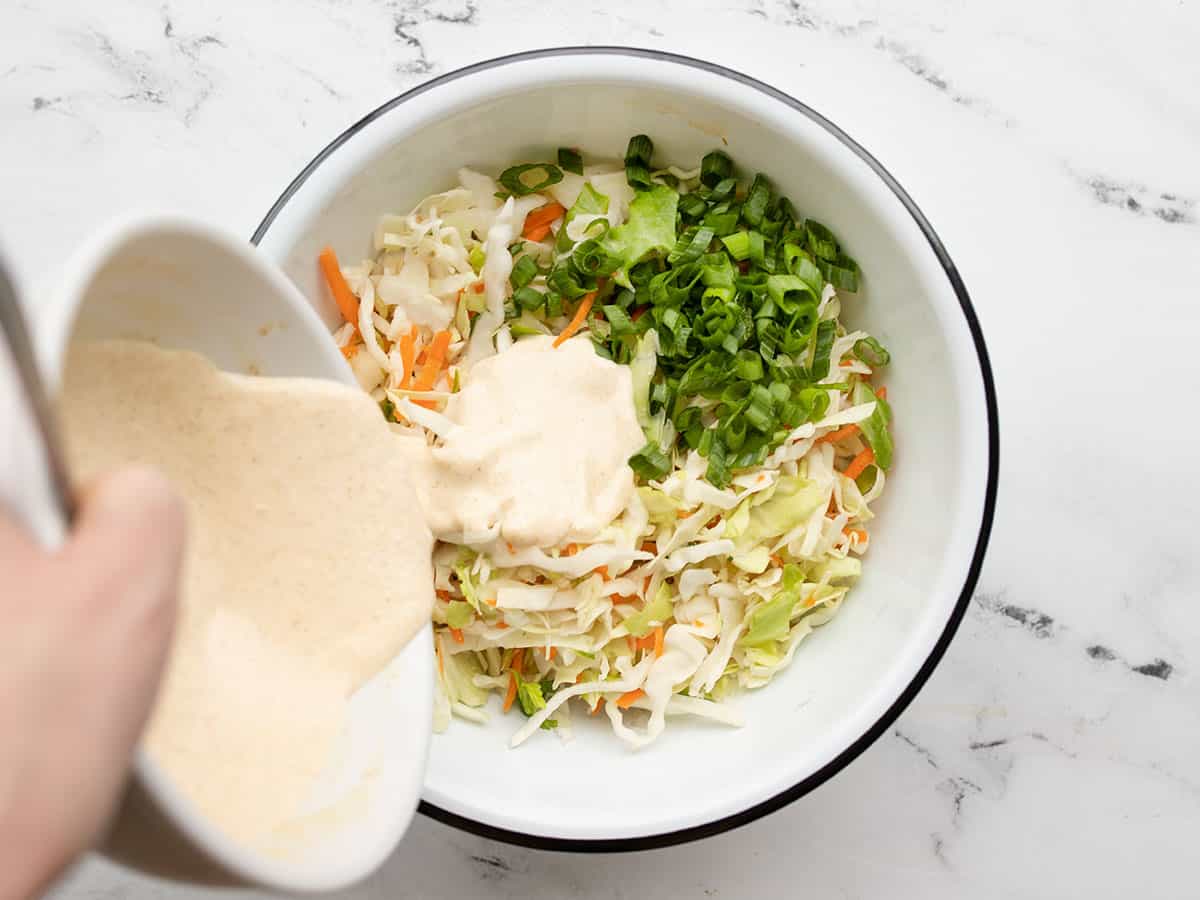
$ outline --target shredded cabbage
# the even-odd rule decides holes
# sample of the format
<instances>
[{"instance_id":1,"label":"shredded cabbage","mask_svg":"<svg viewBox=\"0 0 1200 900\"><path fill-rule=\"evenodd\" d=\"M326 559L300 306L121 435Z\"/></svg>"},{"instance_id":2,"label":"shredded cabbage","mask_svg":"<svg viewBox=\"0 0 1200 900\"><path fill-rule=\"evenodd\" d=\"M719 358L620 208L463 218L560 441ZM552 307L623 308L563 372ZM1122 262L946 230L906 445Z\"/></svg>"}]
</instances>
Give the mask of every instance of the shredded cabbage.
<instances>
[{"instance_id":1,"label":"shredded cabbage","mask_svg":"<svg viewBox=\"0 0 1200 900\"><path fill-rule=\"evenodd\" d=\"M356 319L334 334L358 379L397 428L436 442L457 427L439 407L469 377L472 365L530 335L562 332L571 311L548 303L548 274L584 242L599 248L610 282L587 325L598 348L617 335L627 341L616 361L631 367L634 409L649 444L660 448L667 463L643 478L622 514L583 546L514 547L499 539L499 525L435 549L436 731L449 727L452 718L482 723L506 698L526 720L511 738L515 747L543 729L568 733L572 705L605 714L615 734L634 749L659 738L671 716L690 715L738 727L737 691L762 687L789 664L802 639L834 616L861 573L874 501L881 496L893 452L888 402L868 381L887 353L867 334L840 325L841 297L832 282L811 296L813 327L822 322L821 368L815 350L765 359L771 371L808 371L811 415L781 415L762 454L730 464L725 478L713 479L709 452L690 438L718 426L725 411L745 397L700 389L673 406L659 361L688 342L668 314L634 323L649 286L637 273L662 270L666 255L690 252L677 223L715 183L703 167L655 169L637 190L624 166L586 166L582 175L566 172L542 193L507 197L492 176L464 168L458 186L426 198L406 215L385 214L375 223L373 257L342 271L359 302ZM803 270L845 278L850 266L815 223L803 223L818 261ZM527 214L553 200L566 210L547 238L521 237ZM729 299L737 273L727 261L695 289L717 305ZM432 384L413 385L414 367L440 334L446 363ZM869 451L876 462L854 480L843 474L849 462ZM736 226L739 206L752 201L730 196ZM862 345L879 349L860 359Z\"/></svg>"}]
</instances>

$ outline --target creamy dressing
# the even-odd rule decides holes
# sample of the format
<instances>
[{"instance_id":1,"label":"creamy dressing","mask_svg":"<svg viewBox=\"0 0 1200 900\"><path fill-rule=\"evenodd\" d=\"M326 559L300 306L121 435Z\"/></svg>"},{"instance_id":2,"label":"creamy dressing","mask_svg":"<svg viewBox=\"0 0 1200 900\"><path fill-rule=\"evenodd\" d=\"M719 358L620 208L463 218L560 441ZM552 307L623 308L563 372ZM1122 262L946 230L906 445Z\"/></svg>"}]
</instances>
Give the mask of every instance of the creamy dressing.
<instances>
[{"instance_id":1,"label":"creamy dressing","mask_svg":"<svg viewBox=\"0 0 1200 900\"><path fill-rule=\"evenodd\" d=\"M429 453L417 482L430 528L437 538L460 543L484 543L497 537L515 546L555 547L567 541L590 542L623 511L635 487L628 459L646 442L634 411L630 370L596 355L587 337L574 338L555 349L549 337L531 337L520 341L507 351L482 360L469 370L462 390L449 399L444 415L455 425Z\"/></svg>"},{"instance_id":2,"label":"creamy dressing","mask_svg":"<svg viewBox=\"0 0 1200 900\"><path fill-rule=\"evenodd\" d=\"M407 467L396 465L397 452L417 442L391 433L370 398L355 389L316 380L251 378L221 373L199 355L164 350L140 342L101 342L73 346L61 401L71 465L84 481L122 462L151 463L166 472L188 503L189 539L181 593L181 614L165 680L145 738L145 747L200 811L236 840L273 854L293 845L303 804L332 757L345 725L348 696L378 671L428 622L432 604L432 537L419 514Z\"/></svg>"},{"instance_id":3,"label":"creamy dressing","mask_svg":"<svg viewBox=\"0 0 1200 900\"><path fill-rule=\"evenodd\" d=\"M190 533L181 591L181 614L168 669L143 745L197 808L233 839L272 855L292 853L353 812L351 805L316 814L305 803L338 750L351 694L384 666L429 619L433 600L433 536L456 542L502 542L532 548L591 541L628 506L635 486L627 460L645 441L634 410L630 370L598 357L585 336L554 348L550 337L535 337L475 363L443 414L451 424L436 445L392 432L366 393L320 380L255 378L222 373L201 356L122 341L76 344L71 350L62 401L71 466L83 480L121 463L150 463L166 472L187 501Z\"/></svg>"}]
</instances>

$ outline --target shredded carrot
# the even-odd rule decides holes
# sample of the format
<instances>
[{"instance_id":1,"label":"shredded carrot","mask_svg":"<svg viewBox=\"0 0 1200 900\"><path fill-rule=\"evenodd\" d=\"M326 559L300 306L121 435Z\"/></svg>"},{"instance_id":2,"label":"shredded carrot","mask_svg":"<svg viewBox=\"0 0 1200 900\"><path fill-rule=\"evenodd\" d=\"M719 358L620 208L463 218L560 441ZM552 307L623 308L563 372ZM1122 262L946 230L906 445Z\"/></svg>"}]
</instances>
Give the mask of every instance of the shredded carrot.
<instances>
[{"instance_id":1,"label":"shredded carrot","mask_svg":"<svg viewBox=\"0 0 1200 900\"><path fill-rule=\"evenodd\" d=\"M580 329L585 321L592 307L597 293L593 291L583 297L571 321L555 339L552 347L559 347Z\"/></svg>"},{"instance_id":2,"label":"shredded carrot","mask_svg":"<svg viewBox=\"0 0 1200 900\"><path fill-rule=\"evenodd\" d=\"M584 672L580 672L577 676L574 683L578 684L582 682L584 674Z\"/></svg>"},{"instance_id":3,"label":"shredded carrot","mask_svg":"<svg viewBox=\"0 0 1200 900\"><path fill-rule=\"evenodd\" d=\"M602 697L598 698L596 703L589 712L589 716L594 716L600 711L603 706L604 701Z\"/></svg>"},{"instance_id":4,"label":"shredded carrot","mask_svg":"<svg viewBox=\"0 0 1200 900\"><path fill-rule=\"evenodd\" d=\"M876 390L876 394L879 399L886 401L887 397L887 390L886 386L881 386Z\"/></svg>"},{"instance_id":5,"label":"shredded carrot","mask_svg":"<svg viewBox=\"0 0 1200 900\"><path fill-rule=\"evenodd\" d=\"M520 671L523 665L524 648L518 648L514 652L510 662L510 667L513 671L518 672Z\"/></svg>"},{"instance_id":6,"label":"shredded carrot","mask_svg":"<svg viewBox=\"0 0 1200 900\"><path fill-rule=\"evenodd\" d=\"M858 477L864 470L874 462L875 458L873 450L868 447L857 454L843 473L847 478L854 479Z\"/></svg>"},{"instance_id":7,"label":"shredded carrot","mask_svg":"<svg viewBox=\"0 0 1200 900\"><path fill-rule=\"evenodd\" d=\"M419 374L413 384L412 391L426 391L432 389L443 367L445 357L451 338L451 334L447 329L437 333L428 348L426 358Z\"/></svg>"},{"instance_id":8,"label":"shredded carrot","mask_svg":"<svg viewBox=\"0 0 1200 900\"><path fill-rule=\"evenodd\" d=\"M556 202L551 202L530 212L526 217L522 232L522 237L535 242L539 242L549 235L551 223L565 214L566 210L562 205Z\"/></svg>"},{"instance_id":9,"label":"shredded carrot","mask_svg":"<svg viewBox=\"0 0 1200 900\"><path fill-rule=\"evenodd\" d=\"M509 552L515 554L515 549L514 545L510 542L506 542L506 546Z\"/></svg>"},{"instance_id":10,"label":"shredded carrot","mask_svg":"<svg viewBox=\"0 0 1200 900\"><path fill-rule=\"evenodd\" d=\"M472 289L474 293L479 294L484 293L485 289L485 285L483 281L479 280L472 285Z\"/></svg>"},{"instance_id":11,"label":"shredded carrot","mask_svg":"<svg viewBox=\"0 0 1200 900\"><path fill-rule=\"evenodd\" d=\"M632 639L632 647L634 652L653 649L654 645L654 636L652 632L642 637Z\"/></svg>"},{"instance_id":12,"label":"shredded carrot","mask_svg":"<svg viewBox=\"0 0 1200 900\"><path fill-rule=\"evenodd\" d=\"M464 643L464 637L461 629L455 628L449 628L450 633L455 642L460 644Z\"/></svg>"},{"instance_id":13,"label":"shredded carrot","mask_svg":"<svg viewBox=\"0 0 1200 900\"><path fill-rule=\"evenodd\" d=\"M663 626L659 626L654 630L653 637L653 648L655 657L658 658L662 656L664 651L664 631Z\"/></svg>"},{"instance_id":14,"label":"shredded carrot","mask_svg":"<svg viewBox=\"0 0 1200 900\"><path fill-rule=\"evenodd\" d=\"M645 691L639 688L621 695L616 702L617 708L626 709L633 705L638 700L645 695Z\"/></svg>"},{"instance_id":15,"label":"shredded carrot","mask_svg":"<svg viewBox=\"0 0 1200 900\"><path fill-rule=\"evenodd\" d=\"M435 639L435 648L437 659L439 672L444 673L444 666L442 649L440 640Z\"/></svg>"},{"instance_id":16,"label":"shredded carrot","mask_svg":"<svg viewBox=\"0 0 1200 900\"><path fill-rule=\"evenodd\" d=\"M546 649L545 654L548 661L553 661L555 657L555 646L551 646Z\"/></svg>"},{"instance_id":17,"label":"shredded carrot","mask_svg":"<svg viewBox=\"0 0 1200 900\"><path fill-rule=\"evenodd\" d=\"M690 516L692 512L689 510L681 509L676 511L676 515L677 519L684 519Z\"/></svg>"},{"instance_id":18,"label":"shredded carrot","mask_svg":"<svg viewBox=\"0 0 1200 900\"><path fill-rule=\"evenodd\" d=\"M611 579L608 572L608 565L603 565L597 567L592 570L592 574L596 574L600 575L603 581L610 581Z\"/></svg>"},{"instance_id":19,"label":"shredded carrot","mask_svg":"<svg viewBox=\"0 0 1200 900\"><path fill-rule=\"evenodd\" d=\"M435 592L437 597L440 599L449 601L452 596L449 591L441 589L437 589Z\"/></svg>"},{"instance_id":20,"label":"shredded carrot","mask_svg":"<svg viewBox=\"0 0 1200 900\"><path fill-rule=\"evenodd\" d=\"M341 352L345 359L350 360L357 354L360 344L349 344L340 348Z\"/></svg>"},{"instance_id":21,"label":"shredded carrot","mask_svg":"<svg viewBox=\"0 0 1200 900\"><path fill-rule=\"evenodd\" d=\"M649 590L648 589L652 579L652 576L645 576L643 583L643 593Z\"/></svg>"},{"instance_id":22,"label":"shredded carrot","mask_svg":"<svg viewBox=\"0 0 1200 900\"><path fill-rule=\"evenodd\" d=\"M630 317L631 321L636 322L640 319L641 316L645 314L645 313L649 307L647 306L643 306L634 310Z\"/></svg>"},{"instance_id":23,"label":"shredded carrot","mask_svg":"<svg viewBox=\"0 0 1200 900\"><path fill-rule=\"evenodd\" d=\"M816 600L816 596L815 593L812 593L804 600L803 605L804 608L811 608L814 604Z\"/></svg>"},{"instance_id":24,"label":"shredded carrot","mask_svg":"<svg viewBox=\"0 0 1200 900\"><path fill-rule=\"evenodd\" d=\"M399 383L399 390L407 390L411 378L416 356L416 341L417 331L414 325L400 339L399 343L403 369L402 377Z\"/></svg>"},{"instance_id":25,"label":"shredded carrot","mask_svg":"<svg viewBox=\"0 0 1200 900\"><path fill-rule=\"evenodd\" d=\"M577 543L572 542L566 545L561 552L559 556L568 557L578 554L580 548Z\"/></svg>"},{"instance_id":26,"label":"shredded carrot","mask_svg":"<svg viewBox=\"0 0 1200 900\"><path fill-rule=\"evenodd\" d=\"M640 549L643 552L657 554L657 546L655 541L646 541L641 544Z\"/></svg>"},{"instance_id":27,"label":"shredded carrot","mask_svg":"<svg viewBox=\"0 0 1200 900\"><path fill-rule=\"evenodd\" d=\"M497 604L497 599L493 597L485 600L486 603L494 608Z\"/></svg>"},{"instance_id":28,"label":"shredded carrot","mask_svg":"<svg viewBox=\"0 0 1200 900\"><path fill-rule=\"evenodd\" d=\"M502 620L501 620L496 623L496 627L499 629L504 630L509 628L508 624Z\"/></svg>"},{"instance_id":29,"label":"shredded carrot","mask_svg":"<svg viewBox=\"0 0 1200 900\"><path fill-rule=\"evenodd\" d=\"M769 558L772 564L778 567L783 567L783 562L782 558L778 553L770 554Z\"/></svg>"},{"instance_id":30,"label":"shredded carrot","mask_svg":"<svg viewBox=\"0 0 1200 900\"><path fill-rule=\"evenodd\" d=\"M635 602L642 598L635 595L617 595L612 598L613 605L617 604Z\"/></svg>"},{"instance_id":31,"label":"shredded carrot","mask_svg":"<svg viewBox=\"0 0 1200 900\"><path fill-rule=\"evenodd\" d=\"M868 539L868 533L863 529L856 529L844 528L843 532L849 537L856 540L860 543L865 543Z\"/></svg>"},{"instance_id":32,"label":"shredded carrot","mask_svg":"<svg viewBox=\"0 0 1200 900\"><path fill-rule=\"evenodd\" d=\"M517 681L515 673L510 673L510 678L503 705L503 711L507 713L511 708L516 697L517 693Z\"/></svg>"},{"instance_id":33,"label":"shredded carrot","mask_svg":"<svg viewBox=\"0 0 1200 900\"><path fill-rule=\"evenodd\" d=\"M860 430L858 424L849 424L823 435L816 439L814 443L818 444L839 441L857 434Z\"/></svg>"},{"instance_id":34,"label":"shredded carrot","mask_svg":"<svg viewBox=\"0 0 1200 900\"><path fill-rule=\"evenodd\" d=\"M854 360L844 360L839 363L839 366L844 367L849 367L854 364Z\"/></svg>"},{"instance_id":35,"label":"shredded carrot","mask_svg":"<svg viewBox=\"0 0 1200 900\"><path fill-rule=\"evenodd\" d=\"M359 309L359 301L350 288L342 274L336 255L332 247L326 246L319 255L319 264L327 284L343 318L357 328Z\"/></svg>"}]
</instances>

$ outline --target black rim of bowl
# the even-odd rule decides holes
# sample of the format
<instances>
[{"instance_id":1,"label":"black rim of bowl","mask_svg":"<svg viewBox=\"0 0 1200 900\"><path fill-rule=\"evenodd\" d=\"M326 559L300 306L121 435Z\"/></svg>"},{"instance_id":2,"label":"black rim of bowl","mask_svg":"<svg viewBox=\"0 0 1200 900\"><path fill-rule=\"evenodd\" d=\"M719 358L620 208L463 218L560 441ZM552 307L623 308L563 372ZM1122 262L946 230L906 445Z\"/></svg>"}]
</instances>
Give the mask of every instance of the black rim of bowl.
<instances>
[{"instance_id":1,"label":"black rim of bowl","mask_svg":"<svg viewBox=\"0 0 1200 900\"><path fill-rule=\"evenodd\" d=\"M661 848L723 833L783 808L833 777L881 736L913 700L941 660L966 611L978 579L993 522L999 471L998 409L990 361L980 326L964 283L938 235L918 206L881 163L833 122L795 98L752 77L706 61L658 50L615 46L575 46L520 52L466 66L432 79L384 103L334 138L290 183L260 223L250 240L257 245L293 195L318 167L344 143L376 119L409 100L439 86L476 73L523 61L574 55L628 56L663 61L709 72L750 87L789 106L825 129L870 167L901 202L921 230L942 267L956 295L974 343L985 393L988 422L988 469L984 507L972 559L957 602L944 629L918 672L884 714L862 735L822 768L785 790L739 812L709 822L677 830L629 838L599 839L569 839L544 836L500 828L462 816L422 800L418 808L422 813L441 822L490 839L543 850L586 852L622 852Z\"/></svg>"}]
</instances>

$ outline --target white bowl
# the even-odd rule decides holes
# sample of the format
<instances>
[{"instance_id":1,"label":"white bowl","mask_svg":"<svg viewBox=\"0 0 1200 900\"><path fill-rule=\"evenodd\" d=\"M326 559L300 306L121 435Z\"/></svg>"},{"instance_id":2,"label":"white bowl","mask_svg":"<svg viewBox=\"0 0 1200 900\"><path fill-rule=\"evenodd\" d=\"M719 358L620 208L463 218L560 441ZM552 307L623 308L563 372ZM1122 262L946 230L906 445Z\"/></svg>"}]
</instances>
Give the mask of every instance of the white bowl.
<instances>
[{"instance_id":1,"label":"white bowl","mask_svg":"<svg viewBox=\"0 0 1200 900\"><path fill-rule=\"evenodd\" d=\"M226 371L269 375L318 377L358 386L323 325L294 287L247 245L203 226L168 216L137 216L111 224L65 265L58 295L34 324L39 363L51 391L60 384L68 344L74 338L133 338L203 353ZM248 881L288 891L334 890L367 876L390 854L410 823L417 801L428 744L428 722L432 714L433 658L431 635L427 629L350 699L347 735L311 799L315 808L347 794L359 783L371 779L371 798L362 813L323 832L299 857L273 858L234 843L203 817L151 757L140 751L135 762L135 778L106 846L109 853L138 867L177 878L218 883ZM62 530L51 496L43 489L27 492L19 510L28 525L48 543L55 543Z\"/></svg>"},{"instance_id":2,"label":"white bowl","mask_svg":"<svg viewBox=\"0 0 1200 900\"><path fill-rule=\"evenodd\" d=\"M260 225L253 239L279 264L332 327L338 315L319 284L317 253L328 242L348 261L368 255L374 219L383 211L406 211L423 196L450 186L462 164L494 172L518 161L549 158L557 146L579 146L592 155L620 158L630 135L644 131L654 139L656 160L692 166L711 148L724 147L744 172L765 171L801 212L830 226L865 270L865 290L845 303L845 319L878 335L894 356L885 378L895 411L897 460L881 503L863 578L835 620L805 640L790 668L767 687L739 698L747 724L739 730L673 719L663 739L643 751L630 753L599 720L584 721L568 747L549 733L511 751L506 743L519 720L494 714L487 727L458 722L433 740L421 810L444 821L494 838L553 849L618 850L654 847L719 832L779 808L834 775L884 731L927 680L962 617L979 570L992 518L998 464L995 398L984 344L963 283L925 217L884 168L836 126L796 100L738 73L665 53L615 48L574 48L532 52L487 62L443 76L387 103L341 134L294 180Z\"/></svg>"}]
</instances>

